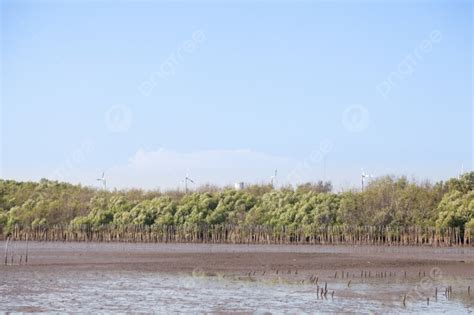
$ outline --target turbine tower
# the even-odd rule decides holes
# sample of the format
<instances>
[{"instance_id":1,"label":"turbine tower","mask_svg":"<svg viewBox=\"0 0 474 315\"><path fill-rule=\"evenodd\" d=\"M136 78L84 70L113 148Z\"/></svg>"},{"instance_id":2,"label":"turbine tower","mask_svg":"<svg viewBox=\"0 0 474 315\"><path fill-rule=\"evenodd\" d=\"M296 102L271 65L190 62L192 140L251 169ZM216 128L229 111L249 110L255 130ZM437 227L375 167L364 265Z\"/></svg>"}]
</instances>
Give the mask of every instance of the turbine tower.
<instances>
[{"instance_id":1,"label":"turbine tower","mask_svg":"<svg viewBox=\"0 0 474 315\"><path fill-rule=\"evenodd\" d=\"M185 185L185 192L187 195L188 191L188 182L192 183L192 184L196 183L189 177L189 173L188 175L187 173L183 181Z\"/></svg>"},{"instance_id":2,"label":"turbine tower","mask_svg":"<svg viewBox=\"0 0 474 315\"><path fill-rule=\"evenodd\" d=\"M365 182L366 177L368 180L368 178L372 178L375 176L367 174L366 174L362 168L361 171L361 187L363 192L364 188Z\"/></svg>"},{"instance_id":3,"label":"turbine tower","mask_svg":"<svg viewBox=\"0 0 474 315\"><path fill-rule=\"evenodd\" d=\"M276 181L277 173L277 169L275 169L274 174L270 179L271 179L271 185L274 189L274 187Z\"/></svg>"},{"instance_id":4,"label":"turbine tower","mask_svg":"<svg viewBox=\"0 0 474 315\"><path fill-rule=\"evenodd\" d=\"M97 179L97 181L103 182L102 183L103 189L106 190L106 183L105 172L103 172L102 175L102 177Z\"/></svg>"},{"instance_id":5,"label":"turbine tower","mask_svg":"<svg viewBox=\"0 0 474 315\"><path fill-rule=\"evenodd\" d=\"M461 172L458 176L458 179L462 179L461 178L464 174L465 173L464 170L464 164L462 164L461 168Z\"/></svg>"}]
</instances>

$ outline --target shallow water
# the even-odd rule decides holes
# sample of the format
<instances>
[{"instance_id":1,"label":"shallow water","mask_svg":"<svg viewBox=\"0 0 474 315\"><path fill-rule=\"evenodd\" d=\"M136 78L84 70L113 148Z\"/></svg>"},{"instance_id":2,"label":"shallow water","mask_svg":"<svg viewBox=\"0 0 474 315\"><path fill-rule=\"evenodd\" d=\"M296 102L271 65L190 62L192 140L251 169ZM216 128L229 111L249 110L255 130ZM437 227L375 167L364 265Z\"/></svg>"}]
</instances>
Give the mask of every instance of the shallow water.
<instances>
[{"instance_id":1,"label":"shallow water","mask_svg":"<svg viewBox=\"0 0 474 315\"><path fill-rule=\"evenodd\" d=\"M473 298L462 292L454 292L449 299L443 296L441 288L454 283L458 287L462 287L472 280L454 279L445 278L432 280L431 287L425 286L424 289L434 290L434 286L440 288L437 302L432 296L428 306L424 291L414 292L403 307L402 295L396 293L413 291L419 283L409 280L370 279L370 281L356 280L347 288L347 282L340 280L328 284L329 293L326 298L316 298L316 285L296 283L290 278L271 276L222 275L218 274L210 276L195 270L194 274L170 274L127 271L123 272L115 271L88 272L71 271L56 273L54 271L40 272L32 272L12 273L0 280L0 310L8 312L32 311L37 312L203 312L213 312L294 313L343 312L351 311L380 313L385 312L468 313L473 311ZM331 297L333 289L336 293Z\"/></svg>"},{"instance_id":2,"label":"shallow water","mask_svg":"<svg viewBox=\"0 0 474 315\"><path fill-rule=\"evenodd\" d=\"M0 265L0 312L85 312L92 313L131 312L135 313L168 312L207 313L238 312L264 314L269 312L298 314L307 313L348 312L377 313L397 312L410 313L472 313L474 309L474 272L468 269L473 266L474 248L379 247L361 246L307 246L175 244L85 243L30 243L29 262L28 266L18 264L18 255L25 254L26 244L19 242L11 245L16 253L16 265ZM230 260L220 260L234 266L213 265L218 256L205 260L199 254L231 253ZM182 272L163 272L163 263L176 264L186 257L190 258L194 271L190 272L185 262L180 268L168 268ZM339 260L346 260L348 274L342 279L341 270L336 278L333 264ZM272 253L288 253L286 264L262 259ZM298 270L289 270L304 258L296 253L321 253L307 256L305 263L313 266ZM324 298L317 294L318 284L310 284L310 278L317 275L320 288L327 284L328 293ZM234 261L247 253L259 253L242 260ZM335 253L332 259L322 264L321 259ZM448 286L454 288L449 297L444 295ZM361 270L372 270L371 276L361 275ZM397 267L403 262L408 269ZM252 263L255 271L247 270ZM467 291L469 285L472 289L469 296ZM407 278L401 273L408 270ZM382 277L379 272L390 273ZM435 287L439 293L435 299ZM0 249L6 244L0 242ZM160 268L152 268L160 263Z\"/></svg>"}]
</instances>

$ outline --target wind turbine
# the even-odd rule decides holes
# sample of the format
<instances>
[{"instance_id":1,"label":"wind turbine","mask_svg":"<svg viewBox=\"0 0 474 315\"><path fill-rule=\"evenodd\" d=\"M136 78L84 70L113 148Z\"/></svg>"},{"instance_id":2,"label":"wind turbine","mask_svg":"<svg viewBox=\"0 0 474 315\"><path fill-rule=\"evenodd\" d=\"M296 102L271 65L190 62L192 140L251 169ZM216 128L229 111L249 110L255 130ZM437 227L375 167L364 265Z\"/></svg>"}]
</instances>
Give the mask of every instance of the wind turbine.
<instances>
[{"instance_id":1,"label":"wind turbine","mask_svg":"<svg viewBox=\"0 0 474 315\"><path fill-rule=\"evenodd\" d=\"M364 189L365 179L372 178L375 176L367 174L366 174L362 168L361 170L361 180L362 192Z\"/></svg>"},{"instance_id":2,"label":"wind turbine","mask_svg":"<svg viewBox=\"0 0 474 315\"><path fill-rule=\"evenodd\" d=\"M460 179L464 173L464 164L462 164L461 169L461 173L458 175L458 179Z\"/></svg>"},{"instance_id":3,"label":"wind turbine","mask_svg":"<svg viewBox=\"0 0 474 315\"><path fill-rule=\"evenodd\" d=\"M271 184L274 189L274 185L276 181L277 173L277 169L275 169L274 174L270 179L271 179Z\"/></svg>"},{"instance_id":4,"label":"wind turbine","mask_svg":"<svg viewBox=\"0 0 474 315\"><path fill-rule=\"evenodd\" d=\"M187 173L183 181L185 185L185 192L187 195L188 191L188 182L190 182L194 184L195 182L190 178L188 173Z\"/></svg>"},{"instance_id":5,"label":"wind turbine","mask_svg":"<svg viewBox=\"0 0 474 315\"><path fill-rule=\"evenodd\" d=\"M102 177L97 179L97 181L98 181L102 182L103 188L105 191L106 189L106 183L105 172L103 172L102 175Z\"/></svg>"}]
</instances>

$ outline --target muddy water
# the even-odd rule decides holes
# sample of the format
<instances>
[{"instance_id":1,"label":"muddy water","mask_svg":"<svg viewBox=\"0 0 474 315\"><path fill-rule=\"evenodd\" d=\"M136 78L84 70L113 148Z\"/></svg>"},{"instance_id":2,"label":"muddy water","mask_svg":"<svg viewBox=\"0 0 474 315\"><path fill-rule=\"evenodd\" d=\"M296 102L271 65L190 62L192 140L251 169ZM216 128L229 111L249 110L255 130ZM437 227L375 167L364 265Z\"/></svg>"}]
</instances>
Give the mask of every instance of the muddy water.
<instances>
[{"instance_id":1,"label":"muddy water","mask_svg":"<svg viewBox=\"0 0 474 315\"><path fill-rule=\"evenodd\" d=\"M207 313L211 312L280 313L373 312L377 313L396 312L429 313L469 313L474 311L474 271L471 267L472 251L468 250L396 248L382 250L383 255L380 261L397 259L402 263L415 264L416 269L403 268L408 274L395 266L390 269L377 269L378 262L374 257L380 256L380 248L365 248L350 256L351 249L340 247L259 247L255 248L226 246L211 249L213 253L232 253L234 264L227 262L232 267L205 265L188 270L170 272L167 268L142 268L143 263L156 265L162 260L179 267L183 257L172 255L208 252L210 248L188 245L150 246L86 244L31 244L29 265L0 265L0 312L174 312ZM370 259L374 265L370 277L360 271L366 266L359 262L342 277L341 270L330 269L331 265L323 265L321 270L305 269L292 269L296 257L305 265L320 256L299 257L289 254L293 251L313 252L319 250L323 251L324 256L342 251L347 255L334 257L349 262ZM264 258L258 259L257 265L265 264L259 269L243 266L237 262L242 253L247 251L260 253L258 257L265 257L274 252L287 252L290 263L269 264ZM316 295L317 288L323 288L327 282L328 293L323 297ZM447 263L437 267L429 263L435 256ZM157 255L136 258L136 254L152 251ZM419 255L420 249L428 259L414 260L410 257ZM254 256L247 256L243 263L250 265ZM446 296L445 289L452 286L452 293ZM313 276L318 276L318 283L310 283ZM459 265L447 264L451 260L456 260ZM472 289L469 296L467 290L469 285ZM17 249L22 249L21 244L17 244ZM119 261L128 263L124 267ZM435 288L439 293L435 299ZM465 259L461 264L457 259Z\"/></svg>"},{"instance_id":2,"label":"muddy water","mask_svg":"<svg viewBox=\"0 0 474 315\"><path fill-rule=\"evenodd\" d=\"M400 292L408 292L417 286L416 282L411 281L396 283L377 281L362 283L355 281L350 288L340 282L329 283L327 298L317 298L315 285L287 283L284 279L232 278L227 279L221 275L209 276L199 274L189 275L152 274L140 272L69 272L58 275L52 272L25 272L19 276L3 278L0 285L0 308L4 311L20 312L24 311L47 312L199 312L236 312L273 313L290 312L299 313L356 311L361 312L380 312L390 311L466 313L473 310L473 302L468 295L461 292L454 292L449 300L440 291L436 302L433 296L428 306L422 292L415 293L407 300L404 308ZM444 279L436 284L441 288L451 282L458 287L462 286L463 281L451 279ZM331 296L333 289L335 294Z\"/></svg>"}]
</instances>

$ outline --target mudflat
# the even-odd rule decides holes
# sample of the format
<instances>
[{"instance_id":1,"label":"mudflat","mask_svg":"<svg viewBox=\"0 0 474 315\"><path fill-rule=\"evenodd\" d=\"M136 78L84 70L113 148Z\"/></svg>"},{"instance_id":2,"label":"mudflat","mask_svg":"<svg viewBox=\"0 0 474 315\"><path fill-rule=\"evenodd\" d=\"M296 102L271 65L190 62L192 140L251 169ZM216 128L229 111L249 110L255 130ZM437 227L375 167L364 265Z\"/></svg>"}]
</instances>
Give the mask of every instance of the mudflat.
<instances>
[{"instance_id":1,"label":"mudflat","mask_svg":"<svg viewBox=\"0 0 474 315\"><path fill-rule=\"evenodd\" d=\"M0 268L0 311L42 312L59 311L113 311L152 312L156 311L241 312L270 311L337 312L365 305L361 311L380 312L398 310L402 311L471 312L474 305L474 247L448 247L326 246L298 245L165 244L135 243L98 243L28 242L28 265L25 265L26 242L10 242L6 266L2 257ZM0 248L5 249L5 242L0 242ZM328 289L324 295L319 291ZM314 309L315 305L325 308Z\"/></svg>"},{"instance_id":2,"label":"mudflat","mask_svg":"<svg viewBox=\"0 0 474 315\"><path fill-rule=\"evenodd\" d=\"M170 244L126 243L74 243L52 242L28 242L28 265L21 268L43 270L49 268L76 268L116 270L138 270L160 272L191 272L197 268L210 272L243 272L271 270L278 270L303 273L328 273L366 271L375 275L377 271L400 272L417 272L437 267L450 274L472 276L474 272L474 248L470 247L463 248L363 246L323 246L301 245L243 245L221 244ZM11 264L11 251L13 255L13 266L0 266L0 273L19 268L20 256L23 264L25 263L26 249L26 242L10 242L9 246L7 264ZM5 242L0 242L0 248L5 249Z\"/></svg>"}]
</instances>

